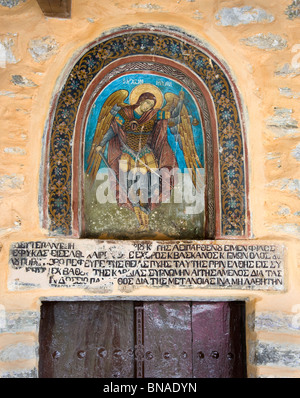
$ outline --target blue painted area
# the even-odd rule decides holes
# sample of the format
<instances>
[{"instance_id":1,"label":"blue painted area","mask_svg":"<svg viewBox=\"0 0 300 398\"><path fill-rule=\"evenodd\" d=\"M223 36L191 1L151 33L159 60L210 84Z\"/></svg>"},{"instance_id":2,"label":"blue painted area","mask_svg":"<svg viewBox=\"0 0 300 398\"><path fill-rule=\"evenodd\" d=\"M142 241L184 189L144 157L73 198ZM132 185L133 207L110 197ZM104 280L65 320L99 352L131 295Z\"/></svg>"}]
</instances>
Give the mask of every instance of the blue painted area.
<instances>
[{"instance_id":1,"label":"blue painted area","mask_svg":"<svg viewBox=\"0 0 300 398\"><path fill-rule=\"evenodd\" d=\"M178 95L181 90L183 90L185 95L184 103L190 115L198 120L199 122L198 126L192 126L193 130L195 145L199 158L203 167L204 167L204 157L203 136L203 132L201 124L201 119L197 107L193 98L185 88L175 81L169 78L160 76L153 74L140 74L131 74L117 78L104 88L97 98L91 110L88 120L85 137L85 171L87 166L87 159L92 143L94 134L101 109L105 101L111 93L121 89L125 89L129 92L139 84L150 83L154 85L160 89L163 95L170 92ZM176 156L178 166L182 172L187 168L182 151L169 129L168 130L168 142ZM108 144L106 147L105 156L107 157ZM125 101L125 102L129 103L129 95ZM106 167L102 161L101 168ZM165 103L161 106L164 107Z\"/></svg>"}]
</instances>

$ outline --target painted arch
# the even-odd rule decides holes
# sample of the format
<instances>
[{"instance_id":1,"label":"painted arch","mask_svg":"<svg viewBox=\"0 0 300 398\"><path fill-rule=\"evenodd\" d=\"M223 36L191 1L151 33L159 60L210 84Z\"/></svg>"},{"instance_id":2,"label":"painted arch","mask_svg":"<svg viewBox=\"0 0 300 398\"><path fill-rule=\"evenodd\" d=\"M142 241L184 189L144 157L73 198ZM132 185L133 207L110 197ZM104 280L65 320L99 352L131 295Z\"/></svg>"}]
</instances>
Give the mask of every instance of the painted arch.
<instances>
[{"instance_id":1,"label":"painted arch","mask_svg":"<svg viewBox=\"0 0 300 398\"><path fill-rule=\"evenodd\" d=\"M88 120L88 116L100 92L111 82L121 77L135 73L151 73L166 77L170 77L181 84L193 95L201 110L201 115L205 138L206 176L206 208L207 220L205 238L213 238L248 237L250 232L248 196L247 153L245 141L245 130L241 100L233 79L226 66L201 42L177 30L145 26L141 28L122 29L102 37L85 48L73 63L60 90L56 95L52 104L45 134L45 146L42 186L43 208L43 226L48 229L51 236L67 236L78 237L84 234L82 211L82 191L84 163L84 134Z\"/></svg>"}]
</instances>

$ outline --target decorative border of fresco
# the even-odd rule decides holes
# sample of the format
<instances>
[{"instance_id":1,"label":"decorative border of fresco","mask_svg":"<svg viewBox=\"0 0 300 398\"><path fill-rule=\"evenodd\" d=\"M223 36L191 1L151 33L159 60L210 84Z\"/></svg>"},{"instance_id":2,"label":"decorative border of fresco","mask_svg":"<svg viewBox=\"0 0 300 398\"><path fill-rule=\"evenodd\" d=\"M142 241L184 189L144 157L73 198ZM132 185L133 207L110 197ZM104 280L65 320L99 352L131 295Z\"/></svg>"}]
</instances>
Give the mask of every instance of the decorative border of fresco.
<instances>
[{"instance_id":1,"label":"decorative border of fresco","mask_svg":"<svg viewBox=\"0 0 300 398\"><path fill-rule=\"evenodd\" d=\"M219 188L216 194L220 203L219 222L215 237L244 237L249 235L248 185L246 172L247 160L244 138L244 130L241 105L237 89L228 71L215 56L197 40L176 31L148 28L125 29L105 37L90 45L74 65L66 79L64 85L54 101L50 114L46 141L47 147L45 175L46 179L44 195L45 203L44 225L49 231L50 235L73 236L72 166L73 168L72 149L74 132L76 119L81 100L90 84L97 75L115 61L138 55L152 56L172 60L199 78L207 88L214 104L218 130L218 146L213 151L218 151L219 177Z\"/></svg>"}]
</instances>

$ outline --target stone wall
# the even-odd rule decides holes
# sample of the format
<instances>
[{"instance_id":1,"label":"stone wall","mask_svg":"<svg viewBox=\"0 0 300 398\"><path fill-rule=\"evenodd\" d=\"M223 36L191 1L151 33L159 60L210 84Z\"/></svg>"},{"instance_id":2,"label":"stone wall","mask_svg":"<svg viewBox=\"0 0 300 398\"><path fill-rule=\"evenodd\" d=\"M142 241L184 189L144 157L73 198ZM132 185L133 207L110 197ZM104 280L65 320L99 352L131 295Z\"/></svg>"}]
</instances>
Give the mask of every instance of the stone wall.
<instances>
[{"instance_id":1,"label":"stone wall","mask_svg":"<svg viewBox=\"0 0 300 398\"><path fill-rule=\"evenodd\" d=\"M109 2L101 0L73 1L72 19L45 18L36 0L0 0L0 116L1 120L0 163L0 268L0 373L2 377L37 377L39 309L42 297L52 297L94 299L94 293L87 294L79 289L8 290L9 270L8 262L10 245L14 242L43 239L47 238L47 231L41 227L39 207L41 159L44 132L53 95L57 92L70 65L69 61L83 48L103 34L126 25L135 26L146 24L174 27L203 41L230 69L241 95L247 119L247 143L249 154L250 201L252 240L281 241L287 248L286 270L287 286L284 292L229 290L160 289L159 296L175 298L182 297L201 299L247 299L248 377L300 377L300 254L299 249L300 227L299 199L300 193L300 150L299 146L300 94L300 39L299 28L300 0L267 1L255 0L238 2L213 0L164 0L121 2ZM153 292L141 287L137 293L119 293L119 298L152 296ZM105 299L105 293L97 295L97 299Z\"/></svg>"}]
</instances>

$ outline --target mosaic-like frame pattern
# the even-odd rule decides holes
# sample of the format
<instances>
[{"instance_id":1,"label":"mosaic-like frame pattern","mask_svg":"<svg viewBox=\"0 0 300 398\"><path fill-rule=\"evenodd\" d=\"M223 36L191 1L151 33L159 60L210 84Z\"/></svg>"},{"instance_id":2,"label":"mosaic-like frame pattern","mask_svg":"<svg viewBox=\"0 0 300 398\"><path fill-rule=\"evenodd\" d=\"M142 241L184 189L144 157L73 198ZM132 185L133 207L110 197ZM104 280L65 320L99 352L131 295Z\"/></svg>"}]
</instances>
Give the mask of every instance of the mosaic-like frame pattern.
<instances>
[{"instance_id":1,"label":"mosaic-like frame pattern","mask_svg":"<svg viewBox=\"0 0 300 398\"><path fill-rule=\"evenodd\" d=\"M72 221L72 144L77 114L81 100L89 85L98 73L114 61L136 55L152 55L175 61L183 67L191 71L206 85L214 104L218 130L218 148L213 149L219 153L219 171L220 228L219 235L226 237L234 236L245 237L248 233L247 186L245 171L245 155L243 125L241 118L241 107L234 84L227 71L214 55L205 50L194 40L175 33L162 31L154 31L149 29L139 30L127 29L106 37L98 41L85 52L75 64L68 76L52 111L51 125L49 126L47 139L49 143L48 152L47 191L48 228L51 235L71 236L73 232Z\"/></svg>"}]
</instances>

